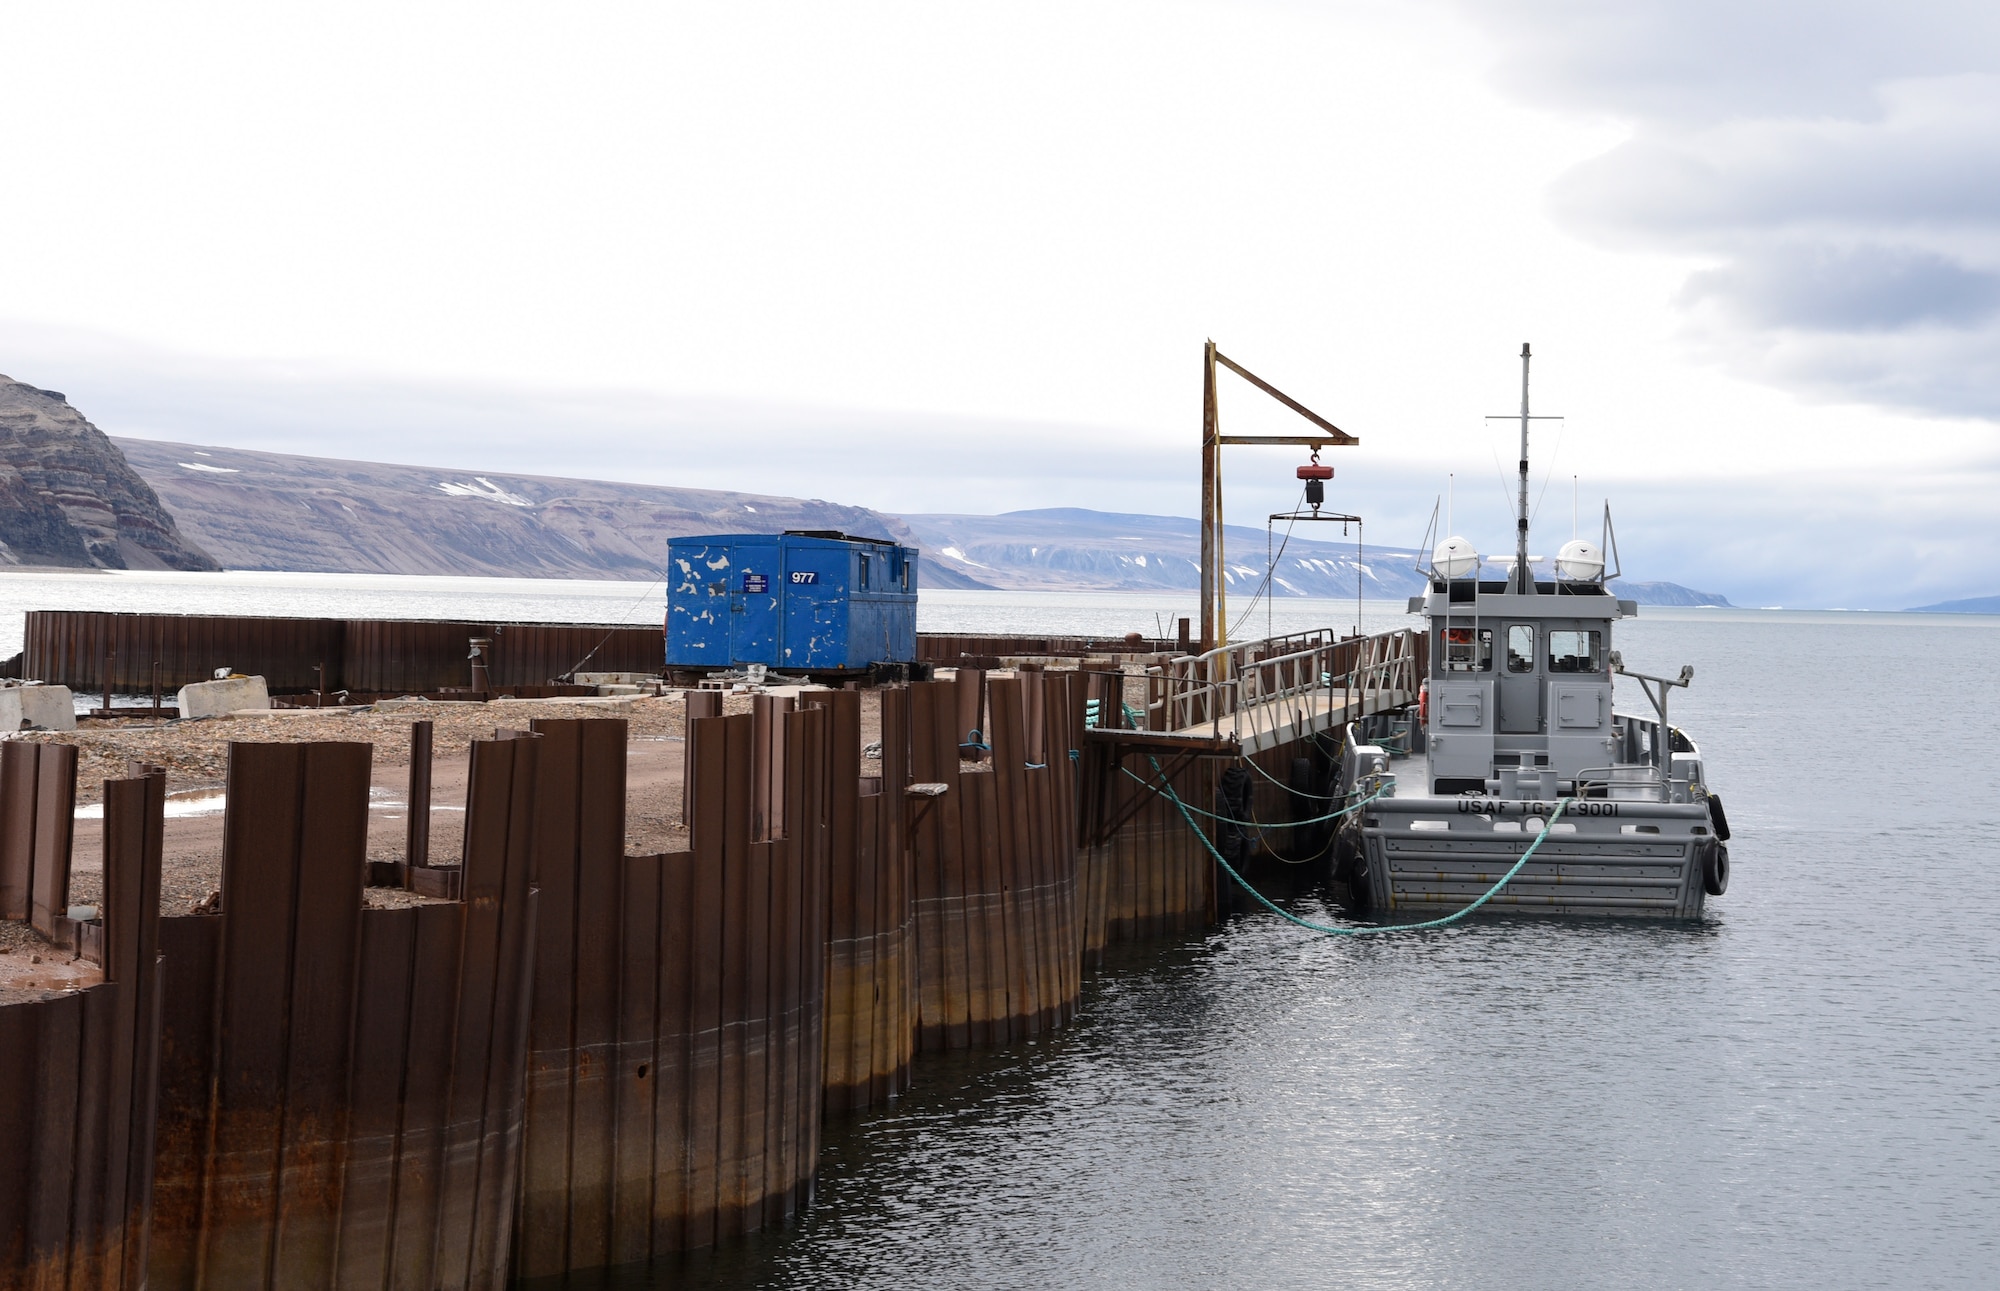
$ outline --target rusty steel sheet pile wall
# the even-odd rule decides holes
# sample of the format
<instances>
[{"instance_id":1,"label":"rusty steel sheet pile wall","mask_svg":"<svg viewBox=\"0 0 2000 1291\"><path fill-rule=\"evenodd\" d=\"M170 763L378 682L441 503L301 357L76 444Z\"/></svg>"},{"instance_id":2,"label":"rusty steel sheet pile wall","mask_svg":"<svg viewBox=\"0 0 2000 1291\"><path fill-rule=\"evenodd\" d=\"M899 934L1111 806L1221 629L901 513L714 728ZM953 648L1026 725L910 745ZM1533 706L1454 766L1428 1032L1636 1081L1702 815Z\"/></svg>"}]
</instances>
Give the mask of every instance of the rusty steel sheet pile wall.
<instances>
[{"instance_id":1,"label":"rusty steel sheet pile wall","mask_svg":"<svg viewBox=\"0 0 2000 1291\"><path fill-rule=\"evenodd\" d=\"M915 683L909 689L907 728L884 704L884 792L906 785L913 862L917 937L916 980L920 1048L943 1049L1001 1043L1062 1025L1073 1018L1081 988L1081 944L1075 837L1083 703L1079 676L1073 673L1033 673L988 681L991 765L968 770L961 767L961 706L955 682Z\"/></svg>"},{"instance_id":2,"label":"rusty steel sheet pile wall","mask_svg":"<svg viewBox=\"0 0 2000 1291\"><path fill-rule=\"evenodd\" d=\"M341 656L341 629L336 619L133 614L86 611L39 610L26 612L23 675L85 690L102 689L108 653L113 690L130 693L146 692L154 683L154 662L159 662L159 684L166 690L209 679L220 666L264 676L273 689L307 689L317 684L316 664L337 665Z\"/></svg>"},{"instance_id":3,"label":"rusty steel sheet pile wall","mask_svg":"<svg viewBox=\"0 0 2000 1291\"><path fill-rule=\"evenodd\" d=\"M538 940L527 1129L515 1271L526 1280L646 1260L780 1222L804 1203L815 1174L820 1138L827 887L827 714L764 705L759 715L697 716L689 724L691 851L629 858L622 854L626 724L620 718L535 723L545 748L536 860L544 905Z\"/></svg>"},{"instance_id":4,"label":"rusty steel sheet pile wall","mask_svg":"<svg viewBox=\"0 0 2000 1291\"><path fill-rule=\"evenodd\" d=\"M218 667L264 677L273 691L342 690L374 694L420 693L467 685L470 679L469 641L488 638L487 677L493 686L539 686L574 671L658 674L664 662L663 639L659 627L573 624L499 624L465 621L373 620L114 613L91 611L34 610L26 613L23 676L86 690L102 690L108 660L113 691L144 694L157 682L164 691L210 678Z\"/></svg>"},{"instance_id":5,"label":"rusty steel sheet pile wall","mask_svg":"<svg viewBox=\"0 0 2000 1291\"><path fill-rule=\"evenodd\" d=\"M528 882L537 740L475 742L471 755L461 901L392 909L362 907L370 752L368 744L231 744L220 914L163 919L159 1123L150 1269L153 1287L498 1287L505 1284L515 1202L535 899Z\"/></svg>"},{"instance_id":6,"label":"rusty steel sheet pile wall","mask_svg":"<svg viewBox=\"0 0 2000 1291\"><path fill-rule=\"evenodd\" d=\"M690 692L685 792L689 851L625 855L628 727L622 719L537 720L531 732L473 744L459 899L388 908L363 902L371 747L364 744L231 744L220 912L157 918L163 780L157 773L108 785L103 923L66 920L74 749L0 744L0 904L103 956L106 982L59 998L0 1005L0 1160L32 1163L0 1189L0 1285L20 1267L79 1286L153 1286L493 1287L648 1261L784 1221L811 1195L825 1114L885 1103L907 1088L917 1051L1001 1044L1067 1024L1076 1014L1085 959L1108 941L1186 932L1214 917L1214 868L1171 804L1120 774L1102 742L1084 743L1085 697L1107 703L1123 684L1112 675L1035 671L993 679L966 668L954 679L880 691L880 767L862 760L862 695L852 690L755 697L751 712L724 716L719 693ZM1213 803L1220 760L1188 758L1168 770L1187 801ZM1256 811L1284 819L1283 789L1263 784ZM1260 760L1283 779L1285 749Z\"/></svg>"},{"instance_id":7,"label":"rusty steel sheet pile wall","mask_svg":"<svg viewBox=\"0 0 2000 1291\"><path fill-rule=\"evenodd\" d=\"M1161 653L1176 650L1176 641L1142 637L1135 641L1128 637L1099 638L1074 636L974 635L933 633L919 633L918 638L918 657L920 661L951 665L968 658L1035 657L1060 658L1099 654Z\"/></svg>"},{"instance_id":8,"label":"rusty steel sheet pile wall","mask_svg":"<svg viewBox=\"0 0 2000 1291\"><path fill-rule=\"evenodd\" d=\"M0 1288L139 1289L145 1285L146 1234L152 1183L157 1000L157 941L164 779L155 774L106 782L104 877L100 954L103 981L75 991L0 991ZM0 800L0 825L12 826L20 803ZM71 801L40 805L70 811Z\"/></svg>"},{"instance_id":9,"label":"rusty steel sheet pile wall","mask_svg":"<svg viewBox=\"0 0 2000 1291\"><path fill-rule=\"evenodd\" d=\"M908 1089L916 1041L915 968L915 919L912 865L904 822L904 799L874 776L866 793L860 773L860 694L840 690L811 698L828 712L830 743L823 776L829 853L823 1097L828 1112L846 1112L883 1104ZM907 730L908 690L882 692L885 732ZM891 760L908 761L900 752Z\"/></svg>"},{"instance_id":10,"label":"rusty steel sheet pile wall","mask_svg":"<svg viewBox=\"0 0 2000 1291\"><path fill-rule=\"evenodd\" d=\"M1168 797L1154 788L1163 777L1185 803L1214 810L1221 764L1215 759L1129 747L1116 749L1094 742L1087 753L1082 788L1085 802L1080 831L1085 956L1095 964L1107 944L1183 934L1210 925L1217 915L1217 871L1209 852ZM1116 674L1086 674L1086 682L1106 728L1125 728L1124 679Z\"/></svg>"}]
</instances>

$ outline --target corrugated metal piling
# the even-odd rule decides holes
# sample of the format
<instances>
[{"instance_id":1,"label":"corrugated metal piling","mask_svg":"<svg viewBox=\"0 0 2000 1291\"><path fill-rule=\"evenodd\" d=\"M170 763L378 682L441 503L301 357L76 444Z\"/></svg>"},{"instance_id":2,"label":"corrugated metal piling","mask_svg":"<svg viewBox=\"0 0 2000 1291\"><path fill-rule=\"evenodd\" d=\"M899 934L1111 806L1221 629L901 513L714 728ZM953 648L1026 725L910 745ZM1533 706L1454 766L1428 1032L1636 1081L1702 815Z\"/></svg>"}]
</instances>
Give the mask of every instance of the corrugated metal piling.
<instances>
[{"instance_id":1,"label":"corrugated metal piling","mask_svg":"<svg viewBox=\"0 0 2000 1291\"><path fill-rule=\"evenodd\" d=\"M102 979L75 991L0 991L0 1180L0 1288L138 1288L145 1284L146 1235L153 1177L156 1029L159 989L156 968L163 778L151 775L106 783L105 899L95 952ZM38 805L69 814L72 795L55 791ZM65 888L69 861L65 842L61 865Z\"/></svg>"},{"instance_id":2,"label":"corrugated metal piling","mask_svg":"<svg viewBox=\"0 0 2000 1291\"><path fill-rule=\"evenodd\" d=\"M27 613L21 675L83 691L146 692L210 679L219 666L265 677L272 692L345 691L364 694L425 694L470 685L469 644L473 638L491 639L483 661L489 685L496 687L539 687L577 671L655 674L663 665L662 637L658 626L553 624L141 614L37 609Z\"/></svg>"},{"instance_id":3,"label":"corrugated metal piling","mask_svg":"<svg viewBox=\"0 0 2000 1291\"><path fill-rule=\"evenodd\" d=\"M220 913L162 920L161 1109L150 1267L153 1287L438 1286L501 1286L510 1262L524 1096L525 1033L536 897L529 883L537 743L491 740L473 745L463 864L463 900L408 909L362 908L369 755L367 744L232 745Z\"/></svg>"},{"instance_id":4,"label":"corrugated metal piling","mask_svg":"<svg viewBox=\"0 0 2000 1291\"><path fill-rule=\"evenodd\" d=\"M1163 776L1186 802L1251 816L1278 838L1303 809L1289 789L1311 744L1231 705L1197 670L1110 671L1019 669L879 690L880 760L862 754L863 695L853 689L758 697L750 712L724 715L720 692L689 692L684 791L688 851L625 854L627 725L620 719L548 720L472 746L462 856L429 855L430 728L412 729L409 836L400 862L366 857L370 746L350 743L231 745L220 910L162 919L157 914L165 784L156 772L107 783L103 909L68 907L76 762L72 747L0 741L0 911L102 972L74 990L0 993L0 1159L20 1166L0 1173L0 1286L493 1287L655 1259L786 1220L810 1197L825 1115L883 1104L908 1087L920 1051L1003 1044L1063 1026L1077 1015L1085 966L1110 943L1197 930L1216 917L1219 892L1205 845L1149 782ZM1407 641L1277 643L1229 663L1301 718L1393 706L1412 663ZM435 899L389 908L364 897L370 877ZM1264 732L1247 752L1269 776L1246 774L1222 726ZM1057 640L954 640L961 659Z\"/></svg>"}]
</instances>

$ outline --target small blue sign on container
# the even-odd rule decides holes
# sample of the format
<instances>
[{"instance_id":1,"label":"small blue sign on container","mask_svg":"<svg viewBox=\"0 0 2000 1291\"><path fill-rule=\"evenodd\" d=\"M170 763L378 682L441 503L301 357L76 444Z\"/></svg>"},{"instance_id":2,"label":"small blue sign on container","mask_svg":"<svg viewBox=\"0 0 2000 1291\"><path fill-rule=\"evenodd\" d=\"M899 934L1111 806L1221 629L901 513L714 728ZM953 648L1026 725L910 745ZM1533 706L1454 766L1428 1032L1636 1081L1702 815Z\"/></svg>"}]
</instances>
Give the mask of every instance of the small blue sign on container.
<instances>
[{"instance_id":1,"label":"small blue sign on container","mask_svg":"<svg viewBox=\"0 0 2000 1291\"><path fill-rule=\"evenodd\" d=\"M746 572L743 576L743 592L748 593L767 593L769 589L767 575Z\"/></svg>"}]
</instances>

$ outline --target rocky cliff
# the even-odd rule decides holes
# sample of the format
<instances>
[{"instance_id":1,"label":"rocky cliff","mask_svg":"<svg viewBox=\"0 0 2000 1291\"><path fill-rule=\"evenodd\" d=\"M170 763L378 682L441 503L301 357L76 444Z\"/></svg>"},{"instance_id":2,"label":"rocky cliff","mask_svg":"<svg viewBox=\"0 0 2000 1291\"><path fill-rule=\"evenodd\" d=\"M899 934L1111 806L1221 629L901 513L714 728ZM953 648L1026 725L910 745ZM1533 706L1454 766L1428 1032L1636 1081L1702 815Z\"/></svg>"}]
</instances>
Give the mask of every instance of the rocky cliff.
<instances>
[{"instance_id":1,"label":"rocky cliff","mask_svg":"<svg viewBox=\"0 0 2000 1291\"><path fill-rule=\"evenodd\" d=\"M142 569L215 570L218 562L181 533L169 511L108 437L67 404L64 396L0 376L0 564Z\"/></svg>"}]
</instances>

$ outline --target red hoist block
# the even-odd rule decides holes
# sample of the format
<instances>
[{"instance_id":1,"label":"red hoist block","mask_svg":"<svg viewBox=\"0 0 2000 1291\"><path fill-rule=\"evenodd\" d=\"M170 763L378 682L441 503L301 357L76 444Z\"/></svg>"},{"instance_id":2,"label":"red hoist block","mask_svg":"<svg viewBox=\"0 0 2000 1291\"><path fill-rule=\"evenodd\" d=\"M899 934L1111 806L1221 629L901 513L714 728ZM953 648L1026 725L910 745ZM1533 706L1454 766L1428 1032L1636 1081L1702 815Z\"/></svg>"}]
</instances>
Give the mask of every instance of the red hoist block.
<instances>
[{"instance_id":1,"label":"red hoist block","mask_svg":"<svg viewBox=\"0 0 2000 1291\"><path fill-rule=\"evenodd\" d=\"M1334 478L1334 468L1316 463L1296 467L1296 477L1301 480L1329 480Z\"/></svg>"}]
</instances>

